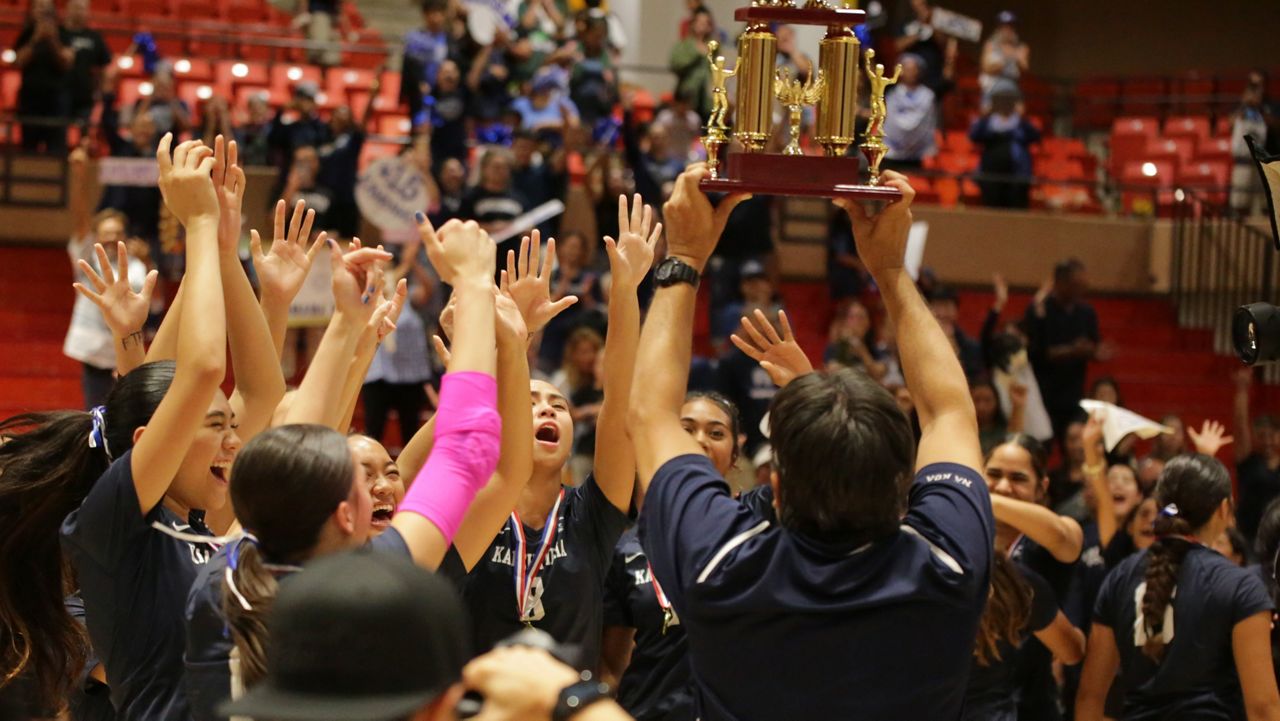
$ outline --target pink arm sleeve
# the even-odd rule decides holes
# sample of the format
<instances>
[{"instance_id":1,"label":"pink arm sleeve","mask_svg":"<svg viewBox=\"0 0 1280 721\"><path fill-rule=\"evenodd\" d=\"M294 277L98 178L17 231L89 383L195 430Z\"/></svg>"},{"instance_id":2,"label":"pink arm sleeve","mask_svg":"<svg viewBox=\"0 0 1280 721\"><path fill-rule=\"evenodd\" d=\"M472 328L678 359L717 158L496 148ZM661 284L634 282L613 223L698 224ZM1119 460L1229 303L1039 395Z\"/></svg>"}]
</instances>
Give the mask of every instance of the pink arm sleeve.
<instances>
[{"instance_id":1,"label":"pink arm sleeve","mask_svg":"<svg viewBox=\"0 0 1280 721\"><path fill-rule=\"evenodd\" d=\"M442 380L439 407L436 415L435 440L431 453L400 505L397 511L415 513L427 519L441 531L447 543L451 542L472 501L496 469L500 453L501 419L497 411L497 383L494 377L478 372L447 373Z\"/></svg>"}]
</instances>

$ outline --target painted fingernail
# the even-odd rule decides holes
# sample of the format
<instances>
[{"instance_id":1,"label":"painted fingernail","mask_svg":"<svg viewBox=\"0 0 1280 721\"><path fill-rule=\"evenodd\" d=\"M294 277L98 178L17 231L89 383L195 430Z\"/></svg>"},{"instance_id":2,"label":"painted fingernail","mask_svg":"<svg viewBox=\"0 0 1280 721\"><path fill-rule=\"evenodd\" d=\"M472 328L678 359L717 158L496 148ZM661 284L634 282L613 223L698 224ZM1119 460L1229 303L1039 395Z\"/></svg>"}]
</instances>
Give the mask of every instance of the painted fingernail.
<instances>
[{"instance_id":1,"label":"painted fingernail","mask_svg":"<svg viewBox=\"0 0 1280 721\"><path fill-rule=\"evenodd\" d=\"M370 296L370 292L366 290L362 297L362 304L367 304L369 300Z\"/></svg>"},{"instance_id":2,"label":"painted fingernail","mask_svg":"<svg viewBox=\"0 0 1280 721\"><path fill-rule=\"evenodd\" d=\"M425 214L418 210L415 214L415 218L418 223L421 224L425 222L426 218Z\"/></svg>"},{"instance_id":3,"label":"painted fingernail","mask_svg":"<svg viewBox=\"0 0 1280 721\"><path fill-rule=\"evenodd\" d=\"M330 248L332 248L336 249L337 246L336 241L332 238L326 238L327 242Z\"/></svg>"}]
</instances>

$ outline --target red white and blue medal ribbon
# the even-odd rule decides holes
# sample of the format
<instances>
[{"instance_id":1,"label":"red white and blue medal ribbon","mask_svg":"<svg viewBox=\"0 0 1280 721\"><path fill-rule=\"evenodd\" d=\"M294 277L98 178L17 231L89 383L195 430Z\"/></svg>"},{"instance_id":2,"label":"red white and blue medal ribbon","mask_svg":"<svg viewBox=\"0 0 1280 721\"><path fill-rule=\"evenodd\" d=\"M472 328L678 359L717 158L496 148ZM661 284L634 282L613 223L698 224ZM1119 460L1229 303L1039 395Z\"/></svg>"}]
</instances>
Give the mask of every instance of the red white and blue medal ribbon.
<instances>
[{"instance_id":1,"label":"red white and blue medal ribbon","mask_svg":"<svg viewBox=\"0 0 1280 721\"><path fill-rule=\"evenodd\" d=\"M553 545L558 523L558 513L565 494L562 488L545 522L539 551L531 564L527 563L526 556L527 540L524 533L524 527L517 512L513 511L510 518L515 543L513 568L515 579L515 591L517 603L518 619L527 626L532 626L532 609L528 609L528 599L535 580Z\"/></svg>"},{"instance_id":2,"label":"red white and blue medal ribbon","mask_svg":"<svg viewBox=\"0 0 1280 721\"><path fill-rule=\"evenodd\" d=\"M656 577L650 564L646 561L651 582L659 605L663 613L662 634L666 634L670 626L679 625L680 621Z\"/></svg>"}]
</instances>

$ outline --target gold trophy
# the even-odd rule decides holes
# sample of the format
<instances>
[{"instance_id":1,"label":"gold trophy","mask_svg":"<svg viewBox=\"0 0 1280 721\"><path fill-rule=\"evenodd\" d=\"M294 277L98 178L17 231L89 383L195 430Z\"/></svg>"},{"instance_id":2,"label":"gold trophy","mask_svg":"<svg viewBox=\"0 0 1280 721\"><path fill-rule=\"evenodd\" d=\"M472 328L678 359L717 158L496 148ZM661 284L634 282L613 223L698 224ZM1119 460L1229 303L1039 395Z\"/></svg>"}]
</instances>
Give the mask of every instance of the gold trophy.
<instances>
[{"instance_id":1,"label":"gold trophy","mask_svg":"<svg viewBox=\"0 0 1280 721\"><path fill-rule=\"evenodd\" d=\"M865 55L865 66L870 89L871 112L865 140L860 148L867 160L870 174L869 185L878 186L880 181L880 165L888 149L884 142L884 123L887 113L884 95L887 88L897 82L902 70L901 64L896 66L894 74L891 78L885 76L885 67L881 64L872 65L875 55L874 49L867 49Z\"/></svg>"},{"instance_id":2,"label":"gold trophy","mask_svg":"<svg viewBox=\"0 0 1280 721\"><path fill-rule=\"evenodd\" d=\"M803 106L814 105L820 100L824 85L823 73L820 69L816 76L811 76L807 82L802 84L799 79L791 79L789 68L778 68L776 75L774 92L778 99L789 111L790 129L790 141L782 153L792 156L804 154L799 144Z\"/></svg>"},{"instance_id":3,"label":"gold trophy","mask_svg":"<svg viewBox=\"0 0 1280 721\"><path fill-rule=\"evenodd\" d=\"M707 150L710 176L701 183L708 191L894 200L901 196L899 190L879 185L879 164L883 156L884 90L898 79L886 77L882 65L873 71L870 56L865 64L872 95L873 117L861 148L872 171L869 178L863 175L859 158L846 153L855 142L860 44L852 28L866 21L866 14L847 0L805 0L802 8L797 0L752 0L751 5L737 10L734 19L746 23L746 29L737 41L738 57L730 70L714 42L707 44L714 104L703 142ZM820 42L817 67L809 79L793 78L788 70L776 70L777 40L771 28L774 23L806 24L827 27L826 37ZM775 97L789 113L789 140L783 153L765 153L765 147L772 134ZM816 106L813 140L824 149L822 155L804 155L800 145L802 111L805 104ZM729 126L727 79L733 77L736 84L732 131ZM738 142L729 148L729 136Z\"/></svg>"}]
</instances>

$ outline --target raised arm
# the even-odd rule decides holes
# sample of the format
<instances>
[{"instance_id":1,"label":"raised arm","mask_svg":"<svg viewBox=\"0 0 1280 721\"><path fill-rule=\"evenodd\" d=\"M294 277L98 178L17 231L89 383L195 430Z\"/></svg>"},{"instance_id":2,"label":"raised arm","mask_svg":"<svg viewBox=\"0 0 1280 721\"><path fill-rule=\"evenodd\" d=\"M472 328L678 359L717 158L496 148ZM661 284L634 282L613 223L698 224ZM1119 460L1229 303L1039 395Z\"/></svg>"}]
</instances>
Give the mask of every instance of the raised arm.
<instances>
[{"instance_id":1,"label":"raised arm","mask_svg":"<svg viewBox=\"0 0 1280 721\"><path fill-rule=\"evenodd\" d=\"M1113 629L1101 623L1093 622L1087 645L1087 650L1079 687L1076 698L1076 710L1075 721L1103 721L1107 695L1119 666L1119 654Z\"/></svg>"},{"instance_id":2,"label":"raised arm","mask_svg":"<svg viewBox=\"0 0 1280 721\"><path fill-rule=\"evenodd\" d=\"M605 347L606 371L604 381L604 398L597 422L597 440L595 446L594 477L601 490L613 505L625 513L630 509L636 473L635 453L627 433L627 410L631 396L640 331L640 311L637 291L652 264L656 245L662 231L662 223L652 224L652 209L643 203L641 195L635 194L628 213L627 197L619 196L619 239L604 237L612 276L612 284L608 309L609 321Z\"/></svg>"},{"instance_id":3,"label":"raised arm","mask_svg":"<svg viewBox=\"0 0 1280 721\"><path fill-rule=\"evenodd\" d=\"M218 201L211 176L214 161L212 150L195 140L180 144L170 158L171 133L164 136L157 151L161 191L167 206L186 229L186 288L188 303L184 306L177 341L177 363L172 383L134 447L130 464L141 512L147 514L163 499L198 430L206 423L206 414L225 374L226 323L218 255Z\"/></svg>"},{"instance_id":4,"label":"raised arm","mask_svg":"<svg viewBox=\"0 0 1280 721\"><path fill-rule=\"evenodd\" d=\"M345 434L350 428L359 394L376 351L386 336L396 329L396 323L405 305L408 293L407 280L402 278L397 282L393 296L380 302L357 342L355 353L343 385L342 396L345 400L345 408L334 428Z\"/></svg>"},{"instance_id":5,"label":"raised arm","mask_svg":"<svg viewBox=\"0 0 1280 721\"><path fill-rule=\"evenodd\" d=\"M496 249L493 240L474 222L449 221L436 234L422 215L418 217L428 255L443 281L453 286L459 299L453 352L448 372L442 382L440 407L435 420L436 440L432 451L391 522L404 539L416 563L434 570L448 549L470 505L497 466L502 423L496 411L497 395L493 277Z\"/></svg>"},{"instance_id":6,"label":"raised arm","mask_svg":"<svg viewBox=\"0 0 1280 721\"><path fill-rule=\"evenodd\" d=\"M271 342L278 360L282 356L287 329L289 306L305 282L313 262L320 249L325 246L326 234L322 232L308 248L307 243L310 236L315 214L314 210L306 210L304 201L298 201L287 230L285 225L286 203L282 198L275 207L273 240L269 251L264 254L258 230L251 230L251 255L261 290L261 308L270 332Z\"/></svg>"},{"instance_id":7,"label":"raised arm","mask_svg":"<svg viewBox=\"0 0 1280 721\"><path fill-rule=\"evenodd\" d=\"M917 452L917 468L940 462L951 462L974 468L983 468L976 418L966 378L958 360L938 322L923 301L913 280L904 268L904 253L912 218L910 206L915 194L903 175L887 170L884 184L902 191L902 200L891 203L873 218L861 204L846 200L836 201L850 216L860 257L877 283L892 323L895 327L902 369L919 417L922 433Z\"/></svg>"},{"instance_id":8,"label":"raised arm","mask_svg":"<svg viewBox=\"0 0 1280 721\"><path fill-rule=\"evenodd\" d=\"M159 274L155 269L148 272L139 292L133 292L128 276L128 256L125 242L117 242L117 267L113 269L108 258L107 252L101 244L94 245L102 275L98 274L84 259L78 260L78 266L92 286L92 290L80 283L72 283L76 290L97 305L113 335L117 372L122 377L145 361L143 330L148 314L151 296Z\"/></svg>"},{"instance_id":9,"label":"raised arm","mask_svg":"<svg viewBox=\"0 0 1280 721\"><path fill-rule=\"evenodd\" d=\"M1069 517L1059 515L1041 505L1010 498L994 493L990 495L995 519L1015 528L1048 550L1061 563L1073 563L1080 558L1083 545L1083 532L1078 522Z\"/></svg>"},{"instance_id":10,"label":"raised arm","mask_svg":"<svg viewBox=\"0 0 1280 721\"><path fill-rule=\"evenodd\" d=\"M215 138L213 180L217 191L220 209L219 236L219 259L225 303L227 333L236 386L229 402L240 426L239 435L246 441L268 426L272 416L286 389L278 357L271 345L271 334L239 257L238 251L242 216L241 211L246 181L244 172L238 164L237 143L233 140L227 143L220 134Z\"/></svg>"},{"instance_id":11,"label":"raised arm","mask_svg":"<svg viewBox=\"0 0 1280 721\"><path fill-rule=\"evenodd\" d=\"M378 264L390 260L390 254L376 249L362 248L343 255L334 240L327 240L329 248L335 311L285 418L284 423L316 423L336 428L347 404L343 394L333 389L341 389L346 378L359 340L377 306L375 295L381 293L382 272Z\"/></svg>"},{"instance_id":12,"label":"raised arm","mask_svg":"<svg viewBox=\"0 0 1280 721\"><path fill-rule=\"evenodd\" d=\"M1094 510L1101 547L1106 548L1117 530L1117 521L1115 517L1114 504L1107 478L1107 466L1102 433L1102 417L1097 413L1091 415L1085 426L1082 436L1085 452L1085 461L1082 469L1086 480L1093 492L1096 506Z\"/></svg>"},{"instance_id":13,"label":"raised arm","mask_svg":"<svg viewBox=\"0 0 1280 721\"><path fill-rule=\"evenodd\" d=\"M757 361L779 388L784 387L798 377L815 371L812 364L796 341L785 311L779 311L778 322L782 330L781 336L760 309L756 309L753 317L742 316L741 321L743 335L733 334L729 337L734 345L751 358Z\"/></svg>"},{"instance_id":14,"label":"raised arm","mask_svg":"<svg viewBox=\"0 0 1280 721\"><path fill-rule=\"evenodd\" d=\"M656 290L641 336L635 366L645 370L645 383L633 385L628 424L636 454L640 490L643 495L658 468L671 459L680 455L701 453L701 449L680 424L680 410L685 396L691 353L696 284L677 282ZM718 241L730 213L747 195L728 196L714 209L697 184L708 175L705 164L693 164L677 178L671 198L663 207L669 256L700 274Z\"/></svg>"}]
</instances>

